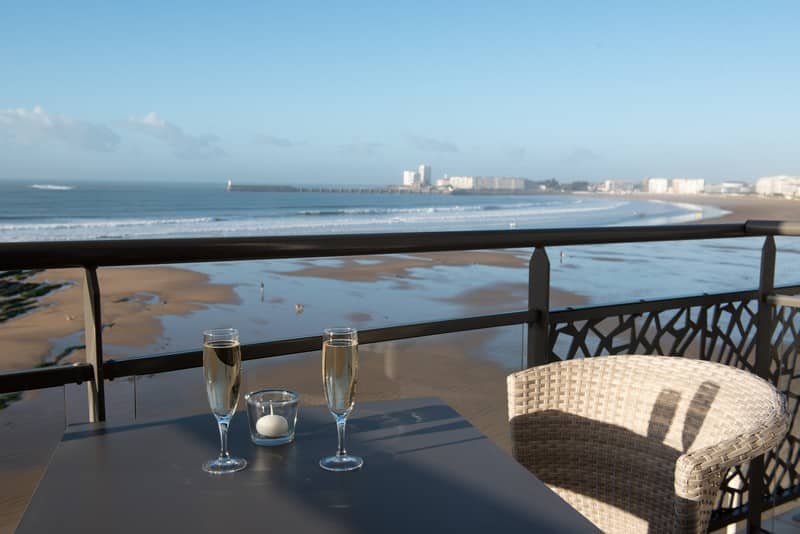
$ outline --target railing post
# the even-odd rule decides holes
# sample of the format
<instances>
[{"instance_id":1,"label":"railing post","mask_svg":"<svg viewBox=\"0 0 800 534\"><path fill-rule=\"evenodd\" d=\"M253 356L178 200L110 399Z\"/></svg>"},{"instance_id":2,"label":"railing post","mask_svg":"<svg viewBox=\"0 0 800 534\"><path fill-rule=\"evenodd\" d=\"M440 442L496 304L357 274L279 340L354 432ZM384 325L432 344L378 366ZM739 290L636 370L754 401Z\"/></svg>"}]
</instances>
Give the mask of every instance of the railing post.
<instances>
[{"instance_id":1,"label":"railing post","mask_svg":"<svg viewBox=\"0 0 800 534\"><path fill-rule=\"evenodd\" d=\"M93 366L94 380L87 383L89 415L89 422L105 421L105 406L103 360L102 347L102 319L100 290L96 267L86 266L84 270L83 301L85 347L86 361Z\"/></svg>"},{"instance_id":2,"label":"railing post","mask_svg":"<svg viewBox=\"0 0 800 534\"><path fill-rule=\"evenodd\" d=\"M772 317L772 306L767 299L774 289L774 278L776 249L773 236L767 236L762 249L758 303L755 372L760 378L768 379L770 370L771 357ZM748 473L748 522L747 531L751 534L761 533L761 515L763 510L764 480L764 455L750 461Z\"/></svg>"},{"instance_id":3,"label":"railing post","mask_svg":"<svg viewBox=\"0 0 800 534\"><path fill-rule=\"evenodd\" d=\"M535 248L530 261L529 270L529 312L536 312L536 318L528 323L527 368L551 362L550 352L549 331L550 327L549 312L550 286L550 265L548 256L544 247L539 246Z\"/></svg>"}]
</instances>

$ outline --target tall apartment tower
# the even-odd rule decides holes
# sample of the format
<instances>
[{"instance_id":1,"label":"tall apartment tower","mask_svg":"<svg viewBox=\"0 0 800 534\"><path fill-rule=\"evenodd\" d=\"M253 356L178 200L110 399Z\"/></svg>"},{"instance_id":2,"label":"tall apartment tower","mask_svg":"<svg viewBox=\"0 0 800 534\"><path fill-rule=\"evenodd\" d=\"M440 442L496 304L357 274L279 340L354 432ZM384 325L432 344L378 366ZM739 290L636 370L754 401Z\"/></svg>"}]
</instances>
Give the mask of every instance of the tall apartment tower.
<instances>
[{"instance_id":1,"label":"tall apartment tower","mask_svg":"<svg viewBox=\"0 0 800 534\"><path fill-rule=\"evenodd\" d=\"M431 169L430 165L424 164L420 164L418 170L419 178L420 180L420 184L424 186L431 185Z\"/></svg>"}]
</instances>

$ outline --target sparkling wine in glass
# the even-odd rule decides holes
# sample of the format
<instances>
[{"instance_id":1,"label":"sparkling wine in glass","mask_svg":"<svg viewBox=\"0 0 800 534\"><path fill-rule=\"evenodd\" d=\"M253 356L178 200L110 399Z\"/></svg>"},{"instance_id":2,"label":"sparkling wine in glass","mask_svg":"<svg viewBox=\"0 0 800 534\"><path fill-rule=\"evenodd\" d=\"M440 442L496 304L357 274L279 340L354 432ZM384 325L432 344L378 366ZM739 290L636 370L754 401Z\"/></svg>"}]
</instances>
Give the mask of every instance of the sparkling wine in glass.
<instances>
[{"instance_id":1,"label":"sparkling wine in glass","mask_svg":"<svg viewBox=\"0 0 800 534\"><path fill-rule=\"evenodd\" d=\"M231 328L204 331L203 354L204 375L208 400L212 412L218 423L221 443L219 457L203 464L203 470L212 474L221 474L232 473L244 469L247 464L246 460L229 456L227 443L229 423L234 414L239 400L241 356L238 330Z\"/></svg>"},{"instance_id":2,"label":"sparkling wine in glass","mask_svg":"<svg viewBox=\"0 0 800 534\"><path fill-rule=\"evenodd\" d=\"M348 471L360 468L363 464L363 458L347 454L345 447L345 434L346 420L354 405L358 374L358 346L357 331L352 328L329 328L324 331L322 351L322 377L327 404L336 422L338 435L338 447L336 455L324 458L319 463L322 468L331 471Z\"/></svg>"}]
</instances>

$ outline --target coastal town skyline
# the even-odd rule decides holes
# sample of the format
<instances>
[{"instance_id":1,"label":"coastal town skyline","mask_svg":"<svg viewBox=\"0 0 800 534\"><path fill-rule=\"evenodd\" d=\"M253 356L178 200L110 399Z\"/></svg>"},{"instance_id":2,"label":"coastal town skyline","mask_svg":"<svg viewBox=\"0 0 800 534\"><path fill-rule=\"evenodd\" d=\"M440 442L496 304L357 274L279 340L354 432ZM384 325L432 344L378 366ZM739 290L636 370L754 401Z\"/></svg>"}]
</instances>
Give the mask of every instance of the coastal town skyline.
<instances>
[{"instance_id":1,"label":"coastal town skyline","mask_svg":"<svg viewBox=\"0 0 800 534\"><path fill-rule=\"evenodd\" d=\"M472 175L454 176L444 173L440 179L433 179L431 166L422 162L416 169L404 170L402 176L402 185L387 188L391 191L426 192L450 193L455 192L507 192L511 193L566 192L626 193L639 192L658 194L676 194L693 195L702 193L739 195L755 193L764 196L783 196L787 198L800 198L800 176L785 175L761 176L751 182L746 180L725 180L713 183L702 178L646 176L637 182L617 179L605 179L598 182L577 179L570 182L560 183L554 178L547 180L535 180L519 176L476 176Z\"/></svg>"}]
</instances>

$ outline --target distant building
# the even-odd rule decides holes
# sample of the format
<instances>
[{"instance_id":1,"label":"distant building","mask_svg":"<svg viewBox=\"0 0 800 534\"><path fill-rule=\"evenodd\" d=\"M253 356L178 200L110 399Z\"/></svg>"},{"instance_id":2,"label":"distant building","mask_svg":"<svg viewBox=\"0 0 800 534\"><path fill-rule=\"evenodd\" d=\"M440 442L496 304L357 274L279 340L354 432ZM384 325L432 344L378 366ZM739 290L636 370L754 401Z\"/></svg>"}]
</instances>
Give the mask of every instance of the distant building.
<instances>
[{"instance_id":1,"label":"distant building","mask_svg":"<svg viewBox=\"0 0 800 534\"><path fill-rule=\"evenodd\" d=\"M645 191L649 193L663 194L668 192L668 180L665 178L647 178L645 181L646 187Z\"/></svg>"},{"instance_id":2,"label":"distant building","mask_svg":"<svg viewBox=\"0 0 800 534\"><path fill-rule=\"evenodd\" d=\"M403 171L403 185L409 187L413 187L419 184L420 177L418 171L408 170Z\"/></svg>"},{"instance_id":3,"label":"distant building","mask_svg":"<svg viewBox=\"0 0 800 534\"><path fill-rule=\"evenodd\" d=\"M594 191L605 193L612 193L631 192L634 188L634 183L616 180L604 180L595 187Z\"/></svg>"},{"instance_id":4,"label":"distant building","mask_svg":"<svg viewBox=\"0 0 800 534\"><path fill-rule=\"evenodd\" d=\"M424 186L431 185L431 169L430 165L424 164L420 164L418 170L420 184Z\"/></svg>"},{"instance_id":5,"label":"distant building","mask_svg":"<svg viewBox=\"0 0 800 534\"><path fill-rule=\"evenodd\" d=\"M595 191L604 193L613 191L614 181L612 180L605 180L596 186Z\"/></svg>"},{"instance_id":6,"label":"distant building","mask_svg":"<svg viewBox=\"0 0 800 534\"><path fill-rule=\"evenodd\" d=\"M526 182L525 179L516 177L477 177L475 180L474 188L482 190L496 190L519 191L524 190L526 186Z\"/></svg>"},{"instance_id":7,"label":"distant building","mask_svg":"<svg viewBox=\"0 0 800 534\"><path fill-rule=\"evenodd\" d=\"M470 190L475 188L475 177L471 176L452 176L449 178L450 186L456 189Z\"/></svg>"},{"instance_id":8,"label":"distant building","mask_svg":"<svg viewBox=\"0 0 800 534\"><path fill-rule=\"evenodd\" d=\"M440 189L442 189L449 188L451 185L450 180L451 179L445 176L444 178L440 179L435 182L435 186Z\"/></svg>"},{"instance_id":9,"label":"distant building","mask_svg":"<svg viewBox=\"0 0 800 534\"><path fill-rule=\"evenodd\" d=\"M702 193L705 187L705 179L676 178L671 181L669 192L676 194L686 194L690 195Z\"/></svg>"},{"instance_id":10,"label":"distant building","mask_svg":"<svg viewBox=\"0 0 800 534\"><path fill-rule=\"evenodd\" d=\"M453 176L446 179L452 188L458 190L504 191L524 191L528 186L528 180L518 177L492 177L458 176ZM437 186L443 181L437 181Z\"/></svg>"},{"instance_id":11,"label":"distant building","mask_svg":"<svg viewBox=\"0 0 800 534\"><path fill-rule=\"evenodd\" d=\"M757 194L767 196L783 196L788 198L795 197L800 197L800 176L778 175L779 176L762 177L757 180L755 188Z\"/></svg>"},{"instance_id":12,"label":"distant building","mask_svg":"<svg viewBox=\"0 0 800 534\"><path fill-rule=\"evenodd\" d=\"M753 192L753 185L748 183L739 181L727 181L717 184L706 184L704 193L715 194L729 195L744 194L749 194Z\"/></svg>"}]
</instances>

